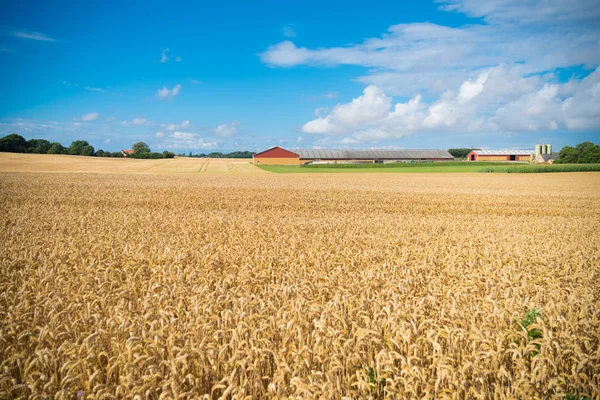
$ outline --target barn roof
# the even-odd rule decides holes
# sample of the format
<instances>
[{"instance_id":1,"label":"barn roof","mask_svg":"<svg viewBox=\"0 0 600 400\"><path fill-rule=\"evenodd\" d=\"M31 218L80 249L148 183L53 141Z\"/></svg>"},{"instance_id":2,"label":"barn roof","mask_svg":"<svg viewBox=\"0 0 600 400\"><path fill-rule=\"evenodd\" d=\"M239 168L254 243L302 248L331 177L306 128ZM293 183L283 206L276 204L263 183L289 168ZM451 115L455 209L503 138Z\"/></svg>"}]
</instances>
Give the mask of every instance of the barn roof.
<instances>
[{"instance_id":1,"label":"barn roof","mask_svg":"<svg viewBox=\"0 0 600 400\"><path fill-rule=\"evenodd\" d=\"M425 158L448 159L453 159L453 156L445 150L346 150L324 149L295 149L291 151L298 153L301 159L328 159L332 160L339 159L417 159Z\"/></svg>"},{"instance_id":2,"label":"barn roof","mask_svg":"<svg viewBox=\"0 0 600 400\"><path fill-rule=\"evenodd\" d=\"M557 159L559 158L559 154L558 152L554 152L550 154L542 154L540 155L544 161L548 161Z\"/></svg>"},{"instance_id":3,"label":"barn roof","mask_svg":"<svg viewBox=\"0 0 600 400\"><path fill-rule=\"evenodd\" d=\"M472 151L478 155L530 155L534 154L534 150L519 150L506 149L502 150L474 150Z\"/></svg>"},{"instance_id":4,"label":"barn roof","mask_svg":"<svg viewBox=\"0 0 600 400\"><path fill-rule=\"evenodd\" d=\"M279 146L274 146L267 149L265 150L254 154L253 157L258 156L268 152L275 149L279 149L292 154L298 155L297 152L291 151L283 148Z\"/></svg>"}]
</instances>

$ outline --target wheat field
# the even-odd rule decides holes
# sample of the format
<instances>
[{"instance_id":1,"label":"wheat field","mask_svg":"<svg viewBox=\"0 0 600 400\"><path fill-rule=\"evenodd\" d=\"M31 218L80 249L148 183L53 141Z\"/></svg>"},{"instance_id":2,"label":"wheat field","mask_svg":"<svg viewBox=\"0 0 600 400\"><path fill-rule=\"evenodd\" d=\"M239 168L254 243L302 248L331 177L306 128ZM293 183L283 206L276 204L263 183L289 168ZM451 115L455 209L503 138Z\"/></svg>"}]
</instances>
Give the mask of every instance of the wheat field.
<instances>
[{"instance_id":1,"label":"wheat field","mask_svg":"<svg viewBox=\"0 0 600 400\"><path fill-rule=\"evenodd\" d=\"M174 174L197 173L213 173L217 174L226 173L265 173L261 169L254 166L249 159L223 159L176 157L172 159L144 159L89 157L64 155L0 153L0 171L13 172L78 172L101 173L138 174Z\"/></svg>"},{"instance_id":2,"label":"wheat field","mask_svg":"<svg viewBox=\"0 0 600 400\"><path fill-rule=\"evenodd\" d=\"M6 172L0 172L0 398L41 399L217 399L307 398L338 399L495 399L600 398L600 173L535 175L415 174L276 175L268 173L194 174L60 173Z\"/></svg>"}]
</instances>

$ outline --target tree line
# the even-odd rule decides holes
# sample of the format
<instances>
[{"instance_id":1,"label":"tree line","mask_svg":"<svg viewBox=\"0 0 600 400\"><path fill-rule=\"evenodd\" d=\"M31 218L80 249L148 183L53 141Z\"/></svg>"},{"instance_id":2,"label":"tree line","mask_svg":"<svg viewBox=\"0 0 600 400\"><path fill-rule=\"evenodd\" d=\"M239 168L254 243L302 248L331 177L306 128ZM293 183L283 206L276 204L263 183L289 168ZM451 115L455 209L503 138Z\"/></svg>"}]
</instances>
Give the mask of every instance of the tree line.
<instances>
[{"instance_id":1,"label":"tree line","mask_svg":"<svg viewBox=\"0 0 600 400\"><path fill-rule=\"evenodd\" d=\"M124 154L120 151L115 152L105 151L101 149L95 150L94 147L84 140L74 140L69 147L64 147L60 142L53 142L43 139L33 139L27 140L23 137L17 134L10 134L0 139L0 152L26 153L41 154L59 154L102 157L124 157ZM152 152L148 145L142 142L137 142L133 148L133 158L149 158L153 159L166 158L174 158L175 154L173 152L165 151L161 153Z\"/></svg>"},{"instance_id":2,"label":"tree line","mask_svg":"<svg viewBox=\"0 0 600 400\"><path fill-rule=\"evenodd\" d=\"M559 153L559 157L553 162L559 164L583 164L600 163L600 146L588 141L580 143L576 147L566 146L561 149Z\"/></svg>"},{"instance_id":3,"label":"tree line","mask_svg":"<svg viewBox=\"0 0 600 400\"><path fill-rule=\"evenodd\" d=\"M203 153L194 155L190 152L187 156L188 157L203 158L252 158L255 153L250 151L236 151L228 153L216 152L212 152L207 154ZM178 154L181 156L186 156L185 154Z\"/></svg>"}]
</instances>

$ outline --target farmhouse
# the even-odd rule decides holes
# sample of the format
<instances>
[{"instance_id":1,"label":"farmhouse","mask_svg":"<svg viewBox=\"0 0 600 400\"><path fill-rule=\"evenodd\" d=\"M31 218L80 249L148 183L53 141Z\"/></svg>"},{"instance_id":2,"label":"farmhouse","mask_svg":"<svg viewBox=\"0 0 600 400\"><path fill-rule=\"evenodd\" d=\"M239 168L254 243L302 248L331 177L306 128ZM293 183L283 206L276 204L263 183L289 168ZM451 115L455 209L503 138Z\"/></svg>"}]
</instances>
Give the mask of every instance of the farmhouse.
<instances>
[{"instance_id":1,"label":"farmhouse","mask_svg":"<svg viewBox=\"0 0 600 400\"><path fill-rule=\"evenodd\" d=\"M554 153L546 154L540 154L536 156L534 161L537 163L541 163L552 164L555 160L559 158L559 153L557 152L552 152Z\"/></svg>"},{"instance_id":2,"label":"farmhouse","mask_svg":"<svg viewBox=\"0 0 600 400\"><path fill-rule=\"evenodd\" d=\"M256 165L299 165L309 163L379 163L396 162L419 161L454 161L453 155L444 150L351 150L299 149L287 150L277 146L258 153L253 156L253 163Z\"/></svg>"},{"instance_id":3,"label":"farmhouse","mask_svg":"<svg viewBox=\"0 0 600 400\"><path fill-rule=\"evenodd\" d=\"M531 161L534 151L528 150L472 150L467 156L468 161L527 161L527 162Z\"/></svg>"},{"instance_id":4,"label":"farmhouse","mask_svg":"<svg viewBox=\"0 0 600 400\"><path fill-rule=\"evenodd\" d=\"M134 151L130 149L128 150L121 150L121 154L122 153L124 157L129 157L133 156Z\"/></svg>"}]
</instances>

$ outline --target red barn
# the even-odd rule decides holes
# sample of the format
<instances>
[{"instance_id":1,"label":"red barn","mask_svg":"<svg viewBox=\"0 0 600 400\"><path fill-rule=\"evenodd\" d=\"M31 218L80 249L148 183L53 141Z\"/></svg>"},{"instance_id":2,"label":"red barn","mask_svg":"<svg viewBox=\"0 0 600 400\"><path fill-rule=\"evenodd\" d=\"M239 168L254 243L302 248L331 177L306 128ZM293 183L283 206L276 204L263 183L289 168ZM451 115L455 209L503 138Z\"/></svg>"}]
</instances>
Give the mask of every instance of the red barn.
<instances>
[{"instance_id":1,"label":"red barn","mask_svg":"<svg viewBox=\"0 0 600 400\"><path fill-rule=\"evenodd\" d=\"M472 150L467 156L467 161L531 161L534 152L530 150Z\"/></svg>"},{"instance_id":2,"label":"red barn","mask_svg":"<svg viewBox=\"0 0 600 400\"><path fill-rule=\"evenodd\" d=\"M253 154L253 164L258 165L300 165L300 159L299 155L293 152L289 151L277 146L275 146L259 153Z\"/></svg>"}]
</instances>

